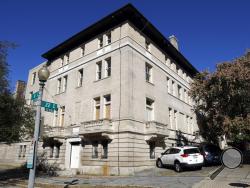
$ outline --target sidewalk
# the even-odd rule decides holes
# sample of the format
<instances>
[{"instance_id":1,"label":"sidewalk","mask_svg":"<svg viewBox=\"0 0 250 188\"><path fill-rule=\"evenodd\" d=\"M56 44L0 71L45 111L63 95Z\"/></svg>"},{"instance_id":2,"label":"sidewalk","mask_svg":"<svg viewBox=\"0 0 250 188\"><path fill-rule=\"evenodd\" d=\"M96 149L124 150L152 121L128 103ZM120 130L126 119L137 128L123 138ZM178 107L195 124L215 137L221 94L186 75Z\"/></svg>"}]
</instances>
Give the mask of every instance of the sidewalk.
<instances>
[{"instance_id":1,"label":"sidewalk","mask_svg":"<svg viewBox=\"0 0 250 188\"><path fill-rule=\"evenodd\" d=\"M250 187L250 165L243 165L243 166L239 168L233 169L224 168L223 170L214 180L210 180L210 178L206 178L200 182L194 185L193 188L219 188L246 187Z\"/></svg>"}]
</instances>

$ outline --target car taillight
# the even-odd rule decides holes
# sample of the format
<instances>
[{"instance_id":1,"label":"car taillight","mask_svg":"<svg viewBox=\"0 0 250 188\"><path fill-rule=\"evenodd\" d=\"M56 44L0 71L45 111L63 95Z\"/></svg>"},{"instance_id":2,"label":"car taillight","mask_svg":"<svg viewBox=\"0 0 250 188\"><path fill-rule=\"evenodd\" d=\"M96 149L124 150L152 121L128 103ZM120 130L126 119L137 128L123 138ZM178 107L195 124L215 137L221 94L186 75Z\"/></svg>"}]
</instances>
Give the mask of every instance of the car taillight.
<instances>
[{"instance_id":1,"label":"car taillight","mask_svg":"<svg viewBox=\"0 0 250 188\"><path fill-rule=\"evenodd\" d=\"M186 154L182 154L181 157L188 157L190 155Z\"/></svg>"}]
</instances>

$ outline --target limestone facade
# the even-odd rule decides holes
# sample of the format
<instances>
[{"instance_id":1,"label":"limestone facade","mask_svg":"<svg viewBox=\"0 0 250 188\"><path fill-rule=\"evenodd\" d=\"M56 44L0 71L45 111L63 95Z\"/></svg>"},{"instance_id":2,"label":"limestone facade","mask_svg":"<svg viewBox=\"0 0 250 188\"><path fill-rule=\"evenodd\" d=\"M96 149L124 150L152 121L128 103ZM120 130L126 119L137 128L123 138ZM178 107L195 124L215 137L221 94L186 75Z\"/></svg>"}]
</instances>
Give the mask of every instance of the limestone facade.
<instances>
[{"instance_id":1,"label":"limestone facade","mask_svg":"<svg viewBox=\"0 0 250 188\"><path fill-rule=\"evenodd\" d=\"M195 116L192 110L193 103L188 94L194 73L185 67L189 66L195 70L188 62L180 63L175 55L182 56L180 52L169 43L171 50L171 54L160 47L158 43L145 33L129 20L125 20L88 39L77 46L65 49L63 53L58 53L47 61L30 70L26 90L27 105L35 105L31 100L31 94L38 91L39 83L37 76L37 72L42 65L47 64L51 73L44 90L43 100L58 104L58 111L49 112L42 110L42 121L41 136L51 140L49 144L40 147L40 153L46 151L51 161L57 161L62 169L68 170L72 169L85 174L124 175L133 175L136 171L155 166L155 158L168 147L185 143L183 137L191 143L196 141L195 133L198 129Z\"/></svg>"}]
</instances>

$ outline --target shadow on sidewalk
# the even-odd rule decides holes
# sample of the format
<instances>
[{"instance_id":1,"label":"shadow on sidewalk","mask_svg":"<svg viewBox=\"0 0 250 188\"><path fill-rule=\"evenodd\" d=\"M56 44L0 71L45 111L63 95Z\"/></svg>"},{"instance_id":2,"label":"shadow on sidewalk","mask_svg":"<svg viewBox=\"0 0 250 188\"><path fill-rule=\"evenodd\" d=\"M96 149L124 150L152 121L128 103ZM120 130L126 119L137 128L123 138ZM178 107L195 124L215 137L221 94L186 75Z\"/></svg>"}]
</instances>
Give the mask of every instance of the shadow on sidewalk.
<instances>
[{"instance_id":1,"label":"shadow on sidewalk","mask_svg":"<svg viewBox=\"0 0 250 188\"><path fill-rule=\"evenodd\" d=\"M18 167L10 169L1 169L0 172L0 183L1 183L5 181L16 179L22 180L23 179L28 179L28 169L27 169L23 166L19 167Z\"/></svg>"}]
</instances>

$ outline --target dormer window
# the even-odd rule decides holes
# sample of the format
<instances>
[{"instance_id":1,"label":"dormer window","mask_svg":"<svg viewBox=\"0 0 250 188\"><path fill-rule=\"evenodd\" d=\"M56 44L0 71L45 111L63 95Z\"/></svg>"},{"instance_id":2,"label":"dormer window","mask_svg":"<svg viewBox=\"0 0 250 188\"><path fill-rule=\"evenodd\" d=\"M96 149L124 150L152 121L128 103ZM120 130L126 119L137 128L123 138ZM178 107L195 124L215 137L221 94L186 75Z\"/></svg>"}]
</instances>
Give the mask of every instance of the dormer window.
<instances>
[{"instance_id":1,"label":"dormer window","mask_svg":"<svg viewBox=\"0 0 250 188\"><path fill-rule=\"evenodd\" d=\"M106 35L106 45L109 45L111 42L111 32L108 32Z\"/></svg>"},{"instance_id":2,"label":"dormer window","mask_svg":"<svg viewBox=\"0 0 250 188\"><path fill-rule=\"evenodd\" d=\"M98 48L102 48L103 46L103 37L102 36L98 38Z\"/></svg>"},{"instance_id":3,"label":"dormer window","mask_svg":"<svg viewBox=\"0 0 250 188\"><path fill-rule=\"evenodd\" d=\"M81 56L82 58L85 54L85 45L83 45L85 44L81 45L80 49L81 47Z\"/></svg>"},{"instance_id":4,"label":"dormer window","mask_svg":"<svg viewBox=\"0 0 250 188\"><path fill-rule=\"evenodd\" d=\"M150 43L147 39L145 42L145 47L147 51L150 51Z\"/></svg>"},{"instance_id":5,"label":"dormer window","mask_svg":"<svg viewBox=\"0 0 250 188\"><path fill-rule=\"evenodd\" d=\"M68 53L66 54L65 55L64 59L65 61L65 65L69 63L69 53Z\"/></svg>"}]
</instances>

